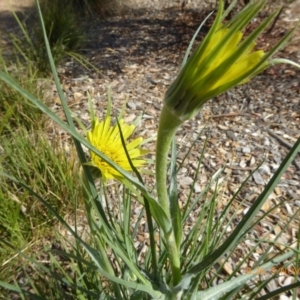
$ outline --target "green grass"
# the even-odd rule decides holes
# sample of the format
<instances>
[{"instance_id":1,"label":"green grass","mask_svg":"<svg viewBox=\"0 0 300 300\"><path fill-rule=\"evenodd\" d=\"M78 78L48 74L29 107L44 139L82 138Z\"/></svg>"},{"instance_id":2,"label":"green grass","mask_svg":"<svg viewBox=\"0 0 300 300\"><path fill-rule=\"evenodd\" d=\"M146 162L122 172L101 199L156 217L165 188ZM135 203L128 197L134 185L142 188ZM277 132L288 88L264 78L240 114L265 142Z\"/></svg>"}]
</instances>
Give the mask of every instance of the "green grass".
<instances>
[{"instance_id":1,"label":"green grass","mask_svg":"<svg viewBox=\"0 0 300 300\"><path fill-rule=\"evenodd\" d=\"M122 11L122 7L128 3L128 1L124 0L73 0L72 5L74 9L78 9L85 14L90 15L94 15L100 17L106 17L114 14L119 13Z\"/></svg>"},{"instance_id":2,"label":"green grass","mask_svg":"<svg viewBox=\"0 0 300 300\"><path fill-rule=\"evenodd\" d=\"M77 163L72 149L66 150L56 135L51 141L46 134L47 128L47 118L33 105L24 97L2 81L0 81L0 171L17 178L32 188L34 192L40 195L62 215L73 215L76 201L81 202L82 195L80 187L81 181ZM30 264L15 251L26 249L25 253L35 254L44 247L45 243L52 243L57 240L56 226L58 222L54 218L47 210L28 190L1 176L0 181L0 280L13 283L20 274L24 273L24 266ZM9 74L25 89L43 102L45 101L44 92L51 80L41 77L41 70L29 59L19 59L11 61L1 55L4 49L0 49L0 69ZM0 299L8 299L8 291L0 289ZM40 276L37 272L35 276Z\"/></svg>"},{"instance_id":3,"label":"green grass","mask_svg":"<svg viewBox=\"0 0 300 300\"><path fill-rule=\"evenodd\" d=\"M78 59L83 58L79 53L83 48L85 41L84 29L82 25L84 20L84 16L70 1L64 0L45 0L41 2L41 8L45 24L45 28L55 63L57 65L67 56L77 57ZM28 13L27 21L21 20L18 15L12 12L20 30L19 34L8 34L12 47L13 59L29 65L33 65L38 72L43 75L50 73L50 67L47 55L43 33L38 16L34 13Z\"/></svg>"},{"instance_id":4,"label":"green grass","mask_svg":"<svg viewBox=\"0 0 300 300\"><path fill-rule=\"evenodd\" d=\"M113 14L121 12L122 5L127 3L117 0L41 0L41 9L47 35L55 65L58 66L59 63L70 57L78 62L87 68L92 68L98 72L98 70L85 59L81 52L85 47L86 37L86 29L89 25L91 16L104 18ZM6 36L10 42L10 50L5 52L11 52L9 59L19 64L25 64L36 71L41 78L50 74L50 65L48 59L43 32L35 7L33 7L33 11L31 10L22 18L12 11L14 17L17 25L19 27L18 34L12 33L2 32L3 36Z\"/></svg>"},{"instance_id":5,"label":"green grass","mask_svg":"<svg viewBox=\"0 0 300 300\"><path fill-rule=\"evenodd\" d=\"M35 129L40 128L44 125L45 118L38 109L31 104L27 100L14 90L1 81L0 83L0 119L3 120L0 125L0 135L8 134L12 130L22 127L26 129ZM42 95L42 90L38 88L38 82L37 73L29 66L26 68L20 64L10 66L14 77L19 84L38 97Z\"/></svg>"},{"instance_id":6,"label":"green grass","mask_svg":"<svg viewBox=\"0 0 300 300\"><path fill-rule=\"evenodd\" d=\"M59 137L54 136L51 141L47 135L48 128L46 116L23 96L1 80L0 90L0 171L16 178L31 188L34 192L40 196L62 216L68 216L68 220L72 222L76 205L82 202L81 178L78 164L72 148L65 149ZM1 175L0 180L0 281L12 283L20 277L26 277L26 272L30 272L29 276L35 283L39 282L37 289L53 293L52 298L59 299L61 294L65 300L66 295L52 278L46 277L42 280L44 274L40 272L32 272L32 264L16 251L23 250L25 254L34 255L44 250L47 243L49 247L57 241L62 242L62 238L57 228L58 222L54 217L30 191ZM14 14L20 30L18 35L10 34L10 42L7 47L12 48L0 48L0 69L14 78L19 85L42 102L48 101L44 93L52 82L48 77L50 69L41 27L38 18L33 18L30 23L23 22ZM77 58L85 67L88 62L77 53L84 43L84 36L80 18L71 2L57 0L51 1L45 0L42 6L47 34L56 65L67 55ZM6 299L10 297L8 291L0 288L0 299ZM7 56L10 51L14 55Z\"/></svg>"},{"instance_id":7,"label":"green grass","mask_svg":"<svg viewBox=\"0 0 300 300\"><path fill-rule=\"evenodd\" d=\"M55 63L58 63L64 56L77 51L83 48L85 38L83 30L81 25L84 18L72 5L71 1L63 0L43 0L41 9L43 13L46 32L54 59ZM42 28L38 19L33 25L33 31L35 39L35 43L38 50L37 55L39 63L40 59L41 68L49 66Z\"/></svg>"},{"instance_id":8,"label":"green grass","mask_svg":"<svg viewBox=\"0 0 300 300\"><path fill-rule=\"evenodd\" d=\"M15 130L8 135L0 137L0 144L2 148L2 154L0 158L0 171L4 172L19 179L27 185L31 187L33 191L41 196L56 210L62 215L72 214L74 210L76 201L81 201L80 178L76 163L72 156L68 156L58 143L50 143L43 132L33 131L28 131L20 126L20 129ZM57 223L52 216L38 200L29 191L9 180L0 177L0 235L2 239L16 247L16 249L22 249L29 243L34 243L35 247L41 247L46 236L51 244L51 239L56 233L54 227ZM14 279L14 272L15 268L14 264L19 264L19 260L13 260L3 266L3 263L15 254L15 251L0 247L0 280Z\"/></svg>"}]
</instances>

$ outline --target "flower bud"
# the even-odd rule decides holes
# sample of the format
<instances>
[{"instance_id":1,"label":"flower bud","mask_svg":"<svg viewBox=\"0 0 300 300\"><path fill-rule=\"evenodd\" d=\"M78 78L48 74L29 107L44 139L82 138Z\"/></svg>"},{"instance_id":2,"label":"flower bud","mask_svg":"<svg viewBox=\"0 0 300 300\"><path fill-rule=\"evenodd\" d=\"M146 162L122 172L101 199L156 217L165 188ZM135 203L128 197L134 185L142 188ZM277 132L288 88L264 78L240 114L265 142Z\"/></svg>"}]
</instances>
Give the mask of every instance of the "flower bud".
<instances>
[{"instance_id":1,"label":"flower bud","mask_svg":"<svg viewBox=\"0 0 300 300\"><path fill-rule=\"evenodd\" d=\"M254 50L255 42L259 36L264 30L274 19L278 12L273 13L246 37L244 37L243 30L262 8L266 1L259 1L249 5L232 20L225 23L222 21L223 17L223 1L220 1L219 9L215 20L210 30L207 35L183 67L180 72L177 78L168 89L165 95L164 104L171 114L178 118L182 122L193 117L208 100L238 85L246 83L254 76L261 72L271 65L274 61L270 60L271 57L291 35L292 31L287 34L272 50L266 53L262 50Z\"/></svg>"}]
</instances>

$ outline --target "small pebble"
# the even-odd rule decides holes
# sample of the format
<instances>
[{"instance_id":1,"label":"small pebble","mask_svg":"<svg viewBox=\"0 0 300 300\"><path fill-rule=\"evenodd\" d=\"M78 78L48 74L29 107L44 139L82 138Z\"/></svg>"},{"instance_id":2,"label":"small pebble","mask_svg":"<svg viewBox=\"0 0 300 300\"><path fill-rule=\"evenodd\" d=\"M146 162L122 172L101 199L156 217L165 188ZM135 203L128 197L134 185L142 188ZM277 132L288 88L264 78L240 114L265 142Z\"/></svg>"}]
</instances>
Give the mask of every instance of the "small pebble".
<instances>
[{"instance_id":1,"label":"small pebble","mask_svg":"<svg viewBox=\"0 0 300 300\"><path fill-rule=\"evenodd\" d=\"M182 179L181 178L180 183L182 185L191 185L193 183L193 179L190 177L186 177Z\"/></svg>"},{"instance_id":2,"label":"small pebble","mask_svg":"<svg viewBox=\"0 0 300 300\"><path fill-rule=\"evenodd\" d=\"M196 193L200 193L201 192L201 188L199 184L197 183L195 183L194 188L194 192Z\"/></svg>"},{"instance_id":3,"label":"small pebble","mask_svg":"<svg viewBox=\"0 0 300 300\"><path fill-rule=\"evenodd\" d=\"M261 175L268 174L266 175L271 175L270 167L267 165L266 164L262 165L261 167L259 167L258 171Z\"/></svg>"},{"instance_id":4,"label":"small pebble","mask_svg":"<svg viewBox=\"0 0 300 300\"><path fill-rule=\"evenodd\" d=\"M251 148L249 147L243 147L242 150L243 153L250 153L251 152Z\"/></svg>"},{"instance_id":5,"label":"small pebble","mask_svg":"<svg viewBox=\"0 0 300 300\"><path fill-rule=\"evenodd\" d=\"M234 141L238 140L237 139L237 138L234 132L232 131L226 131L226 134L228 138Z\"/></svg>"},{"instance_id":6,"label":"small pebble","mask_svg":"<svg viewBox=\"0 0 300 300\"><path fill-rule=\"evenodd\" d=\"M257 185L264 185L265 183L264 179L262 177L258 171L254 172L252 176L254 180Z\"/></svg>"},{"instance_id":7,"label":"small pebble","mask_svg":"<svg viewBox=\"0 0 300 300\"><path fill-rule=\"evenodd\" d=\"M136 105L133 101L129 101L128 103L127 101L127 107L134 110L136 109Z\"/></svg>"}]
</instances>

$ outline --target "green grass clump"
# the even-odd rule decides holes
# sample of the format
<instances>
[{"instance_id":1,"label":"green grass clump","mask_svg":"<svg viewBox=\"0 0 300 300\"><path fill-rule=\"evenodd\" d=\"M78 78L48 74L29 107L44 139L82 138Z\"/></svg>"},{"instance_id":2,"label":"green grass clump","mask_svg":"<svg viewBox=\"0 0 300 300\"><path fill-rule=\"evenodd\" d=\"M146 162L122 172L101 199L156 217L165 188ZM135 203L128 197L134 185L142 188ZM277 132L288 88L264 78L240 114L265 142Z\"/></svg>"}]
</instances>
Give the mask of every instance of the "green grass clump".
<instances>
[{"instance_id":1,"label":"green grass clump","mask_svg":"<svg viewBox=\"0 0 300 300\"><path fill-rule=\"evenodd\" d=\"M18 92L3 82L0 82L0 118L2 121L0 124L0 135L6 134L11 130L21 127L29 130L43 127L45 119L40 111L28 101L25 97L21 96ZM19 84L21 86L37 97L42 96L42 91L38 86L37 71L30 66L25 67L19 63L9 66L10 73ZM1 55L0 54L0 69L8 70Z\"/></svg>"},{"instance_id":2,"label":"green grass clump","mask_svg":"<svg viewBox=\"0 0 300 300\"><path fill-rule=\"evenodd\" d=\"M14 130L9 137L5 136L0 137L1 152L0 161L0 171L18 179L23 183L31 187L32 191L41 196L61 215L73 214L76 202L81 200L80 178L77 164L71 154L67 155L60 145L56 142L50 143L43 132L34 131L30 132L21 127L19 130ZM42 248L45 237L51 246L51 240L57 233L53 226L58 223L49 212L31 192L25 188L4 177L0 177L0 238L17 249L22 249L33 243L34 247ZM0 280L10 281L11 282L16 279L15 269L20 267L20 255L17 255L15 259L11 259L16 253L12 248L6 247L1 242L0 253Z\"/></svg>"},{"instance_id":3,"label":"green grass clump","mask_svg":"<svg viewBox=\"0 0 300 300\"><path fill-rule=\"evenodd\" d=\"M97 16L106 17L120 12L122 8L128 1L120 0L72 0L71 2L73 7L82 11L83 13L96 15Z\"/></svg>"},{"instance_id":4,"label":"green grass clump","mask_svg":"<svg viewBox=\"0 0 300 300\"><path fill-rule=\"evenodd\" d=\"M64 57L71 56L78 59L82 58L78 52L82 49L85 41L84 29L82 25L84 17L78 9L70 1L64 0L44 0L41 4L41 10L43 14L45 28L55 64L58 65ZM21 31L21 35L9 34L13 47L13 52L16 58L23 63L31 64L42 74L48 74L50 71L50 67L42 28L38 17L33 14L28 15L26 22L21 20L16 13L12 12L16 20Z\"/></svg>"},{"instance_id":5,"label":"green grass clump","mask_svg":"<svg viewBox=\"0 0 300 300\"><path fill-rule=\"evenodd\" d=\"M66 54L78 51L83 46L84 40L84 35L82 27L83 16L73 6L70 1L64 0L46 0L42 2L42 10L44 18L45 27L50 46L55 62L58 63ZM39 52L37 57L41 57L43 62L49 64L42 28L38 19L38 23L34 25L34 33Z\"/></svg>"},{"instance_id":6,"label":"green grass clump","mask_svg":"<svg viewBox=\"0 0 300 300\"><path fill-rule=\"evenodd\" d=\"M46 134L46 125L47 118L23 96L7 84L0 81L0 172L19 179L23 183L31 187L32 191L43 196L50 205L62 215L73 214L75 207L75 202L81 199L81 189L76 188L80 185L80 178L77 164L71 152L67 152L55 136L51 142ZM57 222L31 191L0 175L0 279L11 283L18 279L20 274L24 274L24 258L16 251L25 249L27 254L34 253L44 247L44 242L51 244L56 237L57 233L53 228ZM39 71L31 64L22 64L21 61L13 62L3 58L0 50L0 68L10 75L22 87L41 101L45 103L45 92L49 81L39 77ZM0 299L10 299L7 291L0 289Z\"/></svg>"}]
</instances>

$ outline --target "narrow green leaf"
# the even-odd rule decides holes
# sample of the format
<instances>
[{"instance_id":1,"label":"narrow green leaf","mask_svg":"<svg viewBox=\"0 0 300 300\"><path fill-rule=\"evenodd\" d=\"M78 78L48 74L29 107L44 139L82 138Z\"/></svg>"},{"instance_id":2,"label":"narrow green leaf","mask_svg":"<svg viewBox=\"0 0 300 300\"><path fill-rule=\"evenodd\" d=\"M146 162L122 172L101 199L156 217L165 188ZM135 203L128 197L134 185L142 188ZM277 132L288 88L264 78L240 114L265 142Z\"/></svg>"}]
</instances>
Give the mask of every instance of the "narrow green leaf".
<instances>
[{"instance_id":1,"label":"narrow green leaf","mask_svg":"<svg viewBox=\"0 0 300 300\"><path fill-rule=\"evenodd\" d=\"M151 295L157 298L161 296L162 295L160 291L155 291L150 285L140 284L122 279L112 275L101 268L99 267L98 269L100 274L101 274L111 281L117 284L119 284L132 289L146 292L150 295ZM86 248L86 251L90 252L90 249ZM93 255L90 256L93 257Z\"/></svg>"},{"instance_id":2,"label":"narrow green leaf","mask_svg":"<svg viewBox=\"0 0 300 300\"><path fill-rule=\"evenodd\" d=\"M200 25L196 31L193 36L185 53L185 55L182 63L181 70L184 67L188 59L192 49L193 43L194 45L195 40L199 33L202 28L206 22L213 13L212 11L204 20Z\"/></svg>"},{"instance_id":3,"label":"narrow green leaf","mask_svg":"<svg viewBox=\"0 0 300 300\"><path fill-rule=\"evenodd\" d=\"M76 140L84 145L89 149L94 152L98 155L106 162L120 173L138 188L146 198L151 197L143 184L142 184L135 178L129 173L123 170L120 166L116 164L102 153L98 149L92 145L75 130L63 121L50 109L43 103L31 94L25 90L9 76L0 70L0 79L1 79L17 91L35 105L39 109L57 123L61 128L65 130ZM96 198L98 197L97 192L95 192L95 197Z\"/></svg>"},{"instance_id":4,"label":"narrow green leaf","mask_svg":"<svg viewBox=\"0 0 300 300\"><path fill-rule=\"evenodd\" d=\"M149 284L136 265L133 263L128 254L121 246L121 245L115 242L111 242L106 236L102 236L105 241L113 250L117 255L119 257L120 257L127 266L137 277L143 284L148 285L150 285Z\"/></svg>"},{"instance_id":5,"label":"narrow green leaf","mask_svg":"<svg viewBox=\"0 0 300 300\"><path fill-rule=\"evenodd\" d=\"M13 245L3 240L1 242L3 243L12 249L25 259L30 262L41 270L48 274L53 278L61 282L70 287L72 287L85 292L86 294L91 296L94 297L96 296L94 292L95 291L88 291L85 289L68 281L67 279L61 276L54 271L47 267L43 264L33 258L28 256L21 250L16 249ZM20 288L17 286L15 286L16 289ZM28 292L24 291L23 290L24 294ZM35 296L37 295L32 295Z\"/></svg>"},{"instance_id":6,"label":"narrow green leaf","mask_svg":"<svg viewBox=\"0 0 300 300\"><path fill-rule=\"evenodd\" d=\"M293 251L284 254L271 260L271 261L258 267L247 274L241 275L231 280L218 285L208 289L204 291L198 292L197 299L202 300L217 300L221 297L226 293L243 285L248 281L253 278L259 275L275 266L279 263L285 260L294 255Z\"/></svg>"},{"instance_id":7,"label":"narrow green leaf","mask_svg":"<svg viewBox=\"0 0 300 300\"><path fill-rule=\"evenodd\" d=\"M45 298L31 293L22 289L19 287L18 286L6 283L7 282L0 281L0 286L4 288L5 289L10 290L10 291L18 293L24 296L28 296L29 298L27 299L40 300L45 300Z\"/></svg>"},{"instance_id":8,"label":"narrow green leaf","mask_svg":"<svg viewBox=\"0 0 300 300\"><path fill-rule=\"evenodd\" d=\"M276 186L282 175L284 173L300 150L300 137L283 161L278 169L272 177L266 186L264 190L260 195L234 230L221 246L212 253L208 255L200 262L194 265L183 278L184 285L186 286L187 284L192 278L194 276L212 265L227 252L236 246L241 237L245 234L246 230L266 200Z\"/></svg>"},{"instance_id":9,"label":"narrow green leaf","mask_svg":"<svg viewBox=\"0 0 300 300\"><path fill-rule=\"evenodd\" d=\"M271 60L271 64L275 65L276 64L283 64L283 63L292 65L300 69L300 64L298 64L288 59L280 58L276 58Z\"/></svg>"},{"instance_id":10,"label":"narrow green leaf","mask_svg":"<svg viewBox=\"0 0 300 300\"><path fill-rule=\"evenodd\" d=\"M177 182L176 157L176 143L174 139L172 143L171 154L171 164L170 171L171 173L170 178L169 195L170 207L170 211L173 229L177 246L178 250L180 247L182 236L182 220L181 213L179 205L178 196Z\"/></svg>"},{"instance_id":11,"label":"narrow green leaf","mask_svg":"<svg viewBox=\"0 0 300 300\"><path fill-rule=\"evenodd\" d=\"M148 229L149 227L150 244L152 263L152 265L156 279L157 281L159 276L158 274L158 270L156 252L156 245L154 235L155 235L154 228L152 220L152 217L156 219L156 216L151 214L151 209L150 204L148 199L144 195L144 205L146 213L147 219ZM144 185L143 180L139 172L132 162L129 154L127 150L125 142L119 122L118 121L118 126L123 147L126 154L127 159L132 169L136 175L140 183ZM124 107L123 105L124 109L125 111L125 105ZM169 223L169 221L166 222Z\"/></svg>"},{"instance_id":12,"label":"narrow green leaf","mask_svg":"<svg viewBox=\"0 0 300 300\"><path fill-rule=\"evenodd\" d=\"M256 299L258 300L276 299L277 299L276 297L284 292L291 291L293 289L297 289L295 288L300 287L300 282L298 281L289 285L287 285L273 291L269 292L265 295L259 298Z\"/></svg>"},{"instance_id":13,"label":"narrow green leaf","mask_svg":"<svg viewBox=\"0 0 300 300\"><path fill-rule=\"evenodd\" d=\"M187 218L202 198L208 191L212 186L214 184L215 184L222 173L224 169L222 168L215 172L209 182L203 189L197 197L192 204L184 213L183 218L183 222L185 222ZM200 166L200 164L198 164L198 169ZM201 160L202 158L203 157L201 153ZM204 156L204 151L203 154Z\"/></svg>"},{"instance_id":14,"label":"narrow green leaf","mask_svg":"<svg viewBox=\"0 0 300 300\"><path fill-rule=\"evenodd\" d=\"M94 106L92 100L92 99L89 92L87 92L88 100L89 108L90 118L92 126L92 128L94 128L95 120L95 115Z\"/></svg>"},{"instance_id":15,"label":"narrow green leaf","mask_svg":"<svg viewBox=\"0 0 300 300\"><path fill-rule=\"evenodd\" d=\"M170 220L166 214L164 210L158 202L148 194L146 194L146 197L149 203L151 214L159 226L161 228L165 231L163 232L170 232L171 228L172 230L172 225ZM134 193L136 193L132 186L125 181L123 182L126 187ZM143 205L145 204L143 203L142 203Z\"/></svg>"},{"instance_id":16,"label":"narrow green leaf","mask_svg":"<svg viewBox=\"0 0 300 300\"><path fill-rule=\"evenodd\" d=\"M55 65L47 35L42 14L39 2L38 0L35 0L42 29L48 57L55 83L62 105L69 126L67 130L72 136L80 162L81 162L86 179L87 186L83 187L86 189L87 195L90 194L96 205L98 210L102 217L102 219L108 227L109 224L106 218L104 210L100 201L98 195L92 175L88 166L84 165L86 162L86 158L79 139L73 134L77 133L67 102L60 83L57 71ZM11 85L14 80L10 80L10 85L16 90L29 100L50 117L55 115L56 121L59 120L59 125L66 124L61 120L48 108L40 101L31 95L26 91L19 86L18 87ZM45 108L43 109L37 104L41 104Z\"/></svg>"},{"instance_id":17,"label":"narrow green leaf","mask_svg":"<svg viewBox=\"0 0 300 300\"><path fill-rule=\"evenodd\" d=\"M109 86L108 89L107 93L108 103L106 109L106 113L105 118L107 118L107 117L111 116L111 109L112 105L111 90Z\"/></svg>"},{"instance_id":18,"label":"narrow green leaf","mask_svg":"<svg viewBox=\"0 0 300 300\"><path fill-rule=\"evenodd\" d=\"M222 15L221 21L222 23L224 19L225 19L235 6L237 2L237 0L234 0L230 2L230 4L226 10Z\"/></svg>"}]
</instances>

